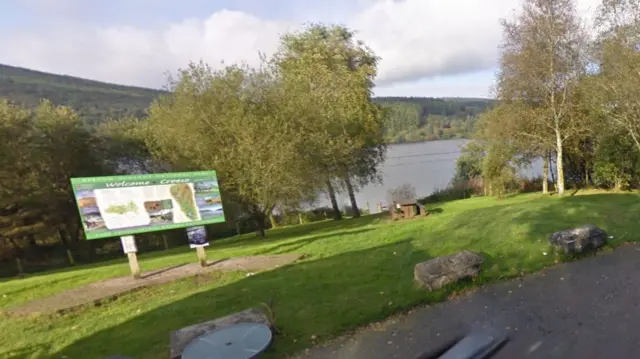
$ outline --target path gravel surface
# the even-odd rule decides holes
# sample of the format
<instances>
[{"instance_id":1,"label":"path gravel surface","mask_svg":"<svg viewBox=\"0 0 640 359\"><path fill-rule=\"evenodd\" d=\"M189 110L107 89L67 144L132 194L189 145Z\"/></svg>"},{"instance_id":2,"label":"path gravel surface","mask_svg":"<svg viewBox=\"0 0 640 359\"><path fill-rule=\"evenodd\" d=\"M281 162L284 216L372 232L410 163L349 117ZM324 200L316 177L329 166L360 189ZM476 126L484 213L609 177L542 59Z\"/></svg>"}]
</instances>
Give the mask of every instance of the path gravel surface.
<instances>
[{"instance_id":1,"label":"path gravel surface","mask_svg":"<svg viewBox=\"0 0 640 359\"><path fill-rule=\"evenodd\" d=\"M142 278L137 280L129 276L125 277L119 277L97 282L81 287L29 302L21 306L7 310L8 313L22 315L36 313L48 313L66 311L86 304L99 302L105 299L124 294L140 288L166 283L180 279L216 271L247 271L251 272L271 269L294 262L301 258L302 254L286 254L282 255L271 255L238 257L209 262L206 267L202 267L197 263L190 263L142 273Z\"/></svg>"}]
</instances>

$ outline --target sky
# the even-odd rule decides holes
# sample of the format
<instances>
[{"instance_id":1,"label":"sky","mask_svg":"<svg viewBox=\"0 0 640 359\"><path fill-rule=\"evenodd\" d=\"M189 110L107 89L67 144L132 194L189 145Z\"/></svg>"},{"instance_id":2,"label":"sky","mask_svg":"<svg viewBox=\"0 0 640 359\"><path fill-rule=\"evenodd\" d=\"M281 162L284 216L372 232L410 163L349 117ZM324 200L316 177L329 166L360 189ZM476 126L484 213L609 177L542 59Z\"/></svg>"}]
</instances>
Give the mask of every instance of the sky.
<instances>
[{"instance_id":1,"label":"sky","mask_svg":"<svg viewBox=\"0 0 640 359\"><path fill-rule=\"evenodd\" d=\"M335 23L347 26L381 58L375 92L379 96L474 97L490 97L496 71L501 35L500 18L513 18L521 0L96 0L1 0L0 5L0 63L126 85L160 88L166 84L167 74L201 60L215 67L238 62L258 64L260 52L268 54L276 50L280 34L301 29L311 22ZM600 0L577 0L579 13L586 16L594 11Z\"/></svg>"}]
</instances>

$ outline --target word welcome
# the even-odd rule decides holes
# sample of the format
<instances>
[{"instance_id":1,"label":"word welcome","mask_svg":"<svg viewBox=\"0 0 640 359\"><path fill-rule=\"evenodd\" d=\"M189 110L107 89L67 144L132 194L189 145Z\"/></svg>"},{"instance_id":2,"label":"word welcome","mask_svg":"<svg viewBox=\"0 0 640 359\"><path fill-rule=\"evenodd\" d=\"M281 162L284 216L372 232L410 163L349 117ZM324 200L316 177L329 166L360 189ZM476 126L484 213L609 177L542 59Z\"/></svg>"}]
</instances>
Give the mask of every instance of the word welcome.
<instances>
[{"instance_id":1,"label":"word welcome","mask_svg":"<svg viewBox=\"0 0 640 359\"><path fill-rule=\"evenodd\" d=\"M117 182L113 182L105 183L105 187L109 188L114 187L126 187L141 186L145 186L155 184L150 181L129 182L125 181L119 181ZM168 179L164 180L160 180L159 184L171 184L184 183L188 183L193 182L189 179Z\"/></svg>"}]
</instances>

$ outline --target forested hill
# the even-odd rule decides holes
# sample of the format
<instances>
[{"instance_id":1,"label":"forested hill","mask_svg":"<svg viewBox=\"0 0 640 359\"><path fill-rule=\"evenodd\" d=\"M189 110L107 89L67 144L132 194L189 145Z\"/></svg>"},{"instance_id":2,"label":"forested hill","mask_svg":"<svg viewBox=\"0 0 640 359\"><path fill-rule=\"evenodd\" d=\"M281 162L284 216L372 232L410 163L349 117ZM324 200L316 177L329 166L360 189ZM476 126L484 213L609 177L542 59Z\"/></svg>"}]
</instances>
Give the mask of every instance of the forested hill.
<instances>
[{"instance_id":1,"label":"forested hill","mask_svg":"<svg viewBox=\"0 0 640 359\"><path fill-rule=\"evenodd\" d=\"M0 64L0 99L5 99L29 106L35 106L42 99L47 99L58 105L67 105L75 109L81 117L91 124L110 118L117 118L131 115L141 117L145 115L145 111L151 102L164 91L112 84L69 76L53 74Z\"/></svg>"},{"instance_id":2,"label":"forested hill","mask_svg":"<svg viewBox=\"0 0 640 359\"><path fill-rule=\"evenodd\" d=\"M88 124L95 124L110 118L117 118L131 115L143 118L146 109L153 100L164 92L159 90L111 84L69 76L53 74L0 64L0 99L6 99L29 106L34 106L42 99L48 99L59 105L67 105L75 109ZM468 98L448 98L442 99L418 97L378 97L375 101L390 108L391 116L385 136L390 143L396 143L468 137L472 132L477 116L491 106L492 100Z\"/></svg>"},{"instance_id":3,"label":"forested hill","mask_svg":"<svg viewBox=\"0 0 640 359\"><path fill-rule=\"evenodd\" d=\"M476 121L479 115L491 107L494 101L489 99L471 98L435 98L413 97L382 97L375 99L379 104L389 107L391 111L389 123L385 136L390 143L396 143L426 141L443 139L468 138L473 132Z\"/></svg>"}]
</instances>

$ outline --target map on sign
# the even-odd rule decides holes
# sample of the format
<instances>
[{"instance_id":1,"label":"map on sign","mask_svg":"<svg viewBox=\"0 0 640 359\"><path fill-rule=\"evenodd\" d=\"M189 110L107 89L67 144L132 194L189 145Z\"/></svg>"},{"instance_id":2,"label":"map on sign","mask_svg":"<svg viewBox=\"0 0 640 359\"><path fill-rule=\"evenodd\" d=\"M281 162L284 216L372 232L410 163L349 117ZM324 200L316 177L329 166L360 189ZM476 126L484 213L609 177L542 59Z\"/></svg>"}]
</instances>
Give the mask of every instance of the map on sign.
<instances>
[{"instance_id":1,"label":"map on sign","mask_svg":"<svg viewBox=\"0 0 640 359\"><path fill-rule=\"evenodd\" d=\"M71 180L87 239L102 238L201 225L211 223L223 222L225 220L215 171L202 172L175 173L161 174L107 177L77 178Z\"/></svg>"}]
</instances>

